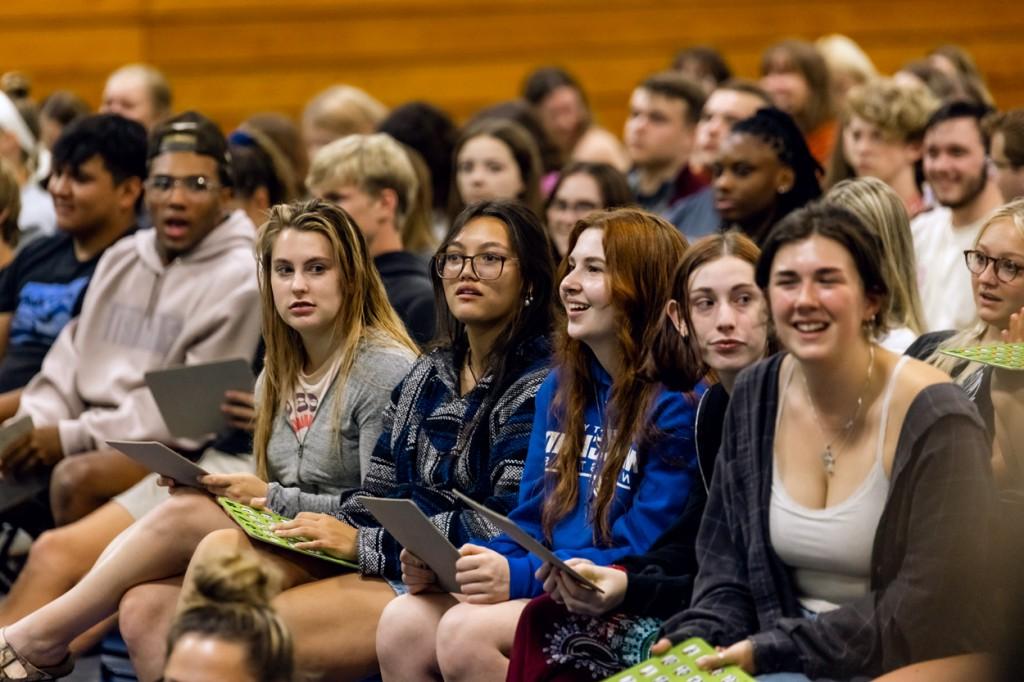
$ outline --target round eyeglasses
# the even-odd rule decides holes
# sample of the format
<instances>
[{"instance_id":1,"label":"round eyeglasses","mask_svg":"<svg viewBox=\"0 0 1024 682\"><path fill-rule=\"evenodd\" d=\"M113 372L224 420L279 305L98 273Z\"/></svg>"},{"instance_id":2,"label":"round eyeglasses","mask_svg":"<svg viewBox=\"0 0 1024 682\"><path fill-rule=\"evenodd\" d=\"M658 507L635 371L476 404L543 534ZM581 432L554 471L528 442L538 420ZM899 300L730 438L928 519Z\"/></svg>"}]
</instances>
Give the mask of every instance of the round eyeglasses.
<instances>
[{"instance_id":1,"label":"round eyeglasses","mask_svg":"<svg viewBox=\"0 0 1024 682\"><path fill-rule=\"evenodd\" d=\"M196 175L181 177L166 175L156 175L149 178L145 184L147 190L150 194L163 196L169 194L179 185L183 187L187 195L194 197L203 197L222 186L201 175Z\"/></svg>"},{"instance_id":2,"label":"round eyeglasses","mask_svg":"<svg viewBox=\"0 0 1024 682\"><path fill-rule=\"evenodd\" d=\"M473 273L479 280L494 280L501 276L505 262L519 260L516 258L489 253L477 254L473 256L451 253L435 255L435 268L438 275L443 279L456 279L462 275L467 261L469 261Z\"/></svg>"},{"instance_id":3,"label":"round eyeglasses","mask_svg":"<svg viewBox=\"0 0 1024 682\"><path fill-rule=\"evenodd\" d=\"M964 254L966 265L971 272L979 276L988 268L989 263L993 264L995 274L998 279L1005 283L1012 282L1024 270L1023 266L1007 258L995 258L976 250L965 250Z\"/></svg>"}]
</instances>

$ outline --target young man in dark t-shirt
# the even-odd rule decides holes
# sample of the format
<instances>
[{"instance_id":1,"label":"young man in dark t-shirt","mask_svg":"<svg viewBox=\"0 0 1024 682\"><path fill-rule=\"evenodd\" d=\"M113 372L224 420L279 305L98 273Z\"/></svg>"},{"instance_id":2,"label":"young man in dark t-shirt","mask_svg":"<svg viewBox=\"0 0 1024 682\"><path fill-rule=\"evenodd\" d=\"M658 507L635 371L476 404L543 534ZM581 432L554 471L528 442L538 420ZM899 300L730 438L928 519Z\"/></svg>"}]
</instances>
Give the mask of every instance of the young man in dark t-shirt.
<instances>
[{"instance_id":1,"label":"young man in dark t-shirt","mask_svg":"<svg viewBox=\"0 0 1024 682\"><path fill-rule=\"evenodd\" d=\"M53 171L48 186L56 208L58 233L29 243L0 275L0 394L22 388L39 370L46 354L67 322L78 314L82 299L98 260L107 247L134 229L136 206L141 195L146 171L146 132L140 124L111 113L85 117L67 128L53 148Z\"/></svg>"}]
</instances>

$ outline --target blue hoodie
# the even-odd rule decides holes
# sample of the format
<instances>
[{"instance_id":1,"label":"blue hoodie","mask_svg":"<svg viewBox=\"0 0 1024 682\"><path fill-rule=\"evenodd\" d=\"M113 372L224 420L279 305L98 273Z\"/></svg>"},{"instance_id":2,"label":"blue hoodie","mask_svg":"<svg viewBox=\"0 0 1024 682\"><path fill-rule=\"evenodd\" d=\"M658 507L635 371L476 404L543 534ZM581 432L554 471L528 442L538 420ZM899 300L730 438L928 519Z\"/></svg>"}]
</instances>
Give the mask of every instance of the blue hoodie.
<instances>
[{"instance_id":1,"label":"blue hoodie","mask_svg":"<svg viewBox=\"0 0 1024 682\"><path fill-rule=\"evenodd\" d=\"M611 543L595 547L594 528L588 518L589 500L593 498L592 475L598 469L603 423L611 389L611 377L595 361L593 368L596 401L587 406L585 413L584 457L581 464L578 502L575 509L555 526L551 546L562 560L575 557L588 559L599 565L609 565L626 556L646 552L683 510L697 473L697 457L694 438L695 400L680 393L663 390L655 397L649 418L660 435L643 451L632 451L618 477L616 496L610 511ZM541 519L544 497L546 464L557 455L563 435L552 411L552 402L559 386L557 369L542 383L536 398L536 410L517 505L509 517L535 538L544 541ZM501 535L485 544L508 559L510 570L510 599L534 597L542 592L542 584L533 575L543 562L537 557L528 553L506 535Z\"/></svg>"}]
</instances>

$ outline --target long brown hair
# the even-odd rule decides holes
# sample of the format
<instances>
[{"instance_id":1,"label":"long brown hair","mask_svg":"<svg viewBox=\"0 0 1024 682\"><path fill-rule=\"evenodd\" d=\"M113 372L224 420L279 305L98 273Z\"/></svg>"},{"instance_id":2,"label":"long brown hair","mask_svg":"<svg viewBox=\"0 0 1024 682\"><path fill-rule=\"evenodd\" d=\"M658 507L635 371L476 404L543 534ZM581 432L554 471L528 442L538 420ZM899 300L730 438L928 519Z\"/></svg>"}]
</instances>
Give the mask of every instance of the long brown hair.
<instances>
[{"instance_id":1,"label":"long brown hair","mask_svg":"<svg viewBox=\"0 0 1024 682\"><path fill-rule=\"evenodd\" d=\"M267 448L275 420L286 396L295 384L307 356L300 335L282 320L275 307L271 283L273 247L279 235L286 229L318 233L327 238L339 269L339 286L345 286L345 295L334 323L333 334L341 359L336 385L341 387L353 364L359 344L365 338L371 335L418 355L418 348L389 302L380 277L373 264L358 226L348 213L331 203L317 199L273 206L268 220L259 230L256 245L257 262L260 285L263 331L266 347L265 363L257 413L254 447L258 475L267 479ZM334 424L340 423L342 399L336 395Z\"/></svg>"},{"instance_id":2,"label":"long brown hair","mask_svg":"<svg viewBox=\"0 0 1024 682\"><path fill-rule=\"evenodd\" d=\"M653 400L662 387L643 378L642 371L649 347L660 326L664 308L670 296L672 271L688 246L678 229L655 215L634 209L620 209L592 214L577 223L569 238L570 253L583 230L593 228L602 230L610 295L615 314L620 363L604 415L603 451L599 474L594 478L596 491L588 509L596 541L608 543L611 536L610 509L615 495L616 480L632 448L640 449L655 435L647 422ZM548 475L542 521L545 535L550 542L555 525L575 508L579 495L579 472L583 451L586 406L594 399L593 353L582 342L569 337L562 310L556 334L556 360L560 379L553 406L565 435ZM568 273L568 260L564 259L559 269L558 282Z\"/></svg>"}]
</instances>

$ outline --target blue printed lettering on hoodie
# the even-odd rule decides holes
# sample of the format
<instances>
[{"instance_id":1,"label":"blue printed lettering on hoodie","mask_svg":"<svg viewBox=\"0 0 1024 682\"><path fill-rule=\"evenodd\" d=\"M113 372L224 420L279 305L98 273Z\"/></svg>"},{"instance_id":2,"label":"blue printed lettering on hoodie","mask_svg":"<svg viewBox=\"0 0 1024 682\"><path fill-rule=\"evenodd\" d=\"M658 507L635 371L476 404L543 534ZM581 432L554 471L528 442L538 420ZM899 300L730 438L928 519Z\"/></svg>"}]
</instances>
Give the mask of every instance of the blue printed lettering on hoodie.
<instances>
[{"instance_id":1,"label":"blue printed lettering on hoodie","mask_svg":"<svg viewBox=\"0 0 1024 682\"><path fill-rule=\"evenodd\" d=\"M596 379L595 400L585 408L585 432L580 466L579 495L574 509L555 525L550 545L561 559L584 558L601 565L611 564L626 556L645 552L681 513L687 501L697 471L694 426L697 401L692 397L663 389L655 398L649 417L658 436L638 450L635 444L616 480L616 494L610 509L611 540L601 544L595 539L590 507L596 488L594 484L601 467L606 434L603 421L611 388L611 377L595 362L592 371ZM537 395L534 423L517 505L509 517L533 536L545 542L541 521L545 488L554 486L550 477L564 434L552 410L552 402L558 387L558 373L555 369L543 383ZM542 563L537 557L528 554L509 538L503 535L484 544L507 557L510 570L510 599L531 597L542 593L542 585L533 575Z\"/></svg>"}]
</instances>

